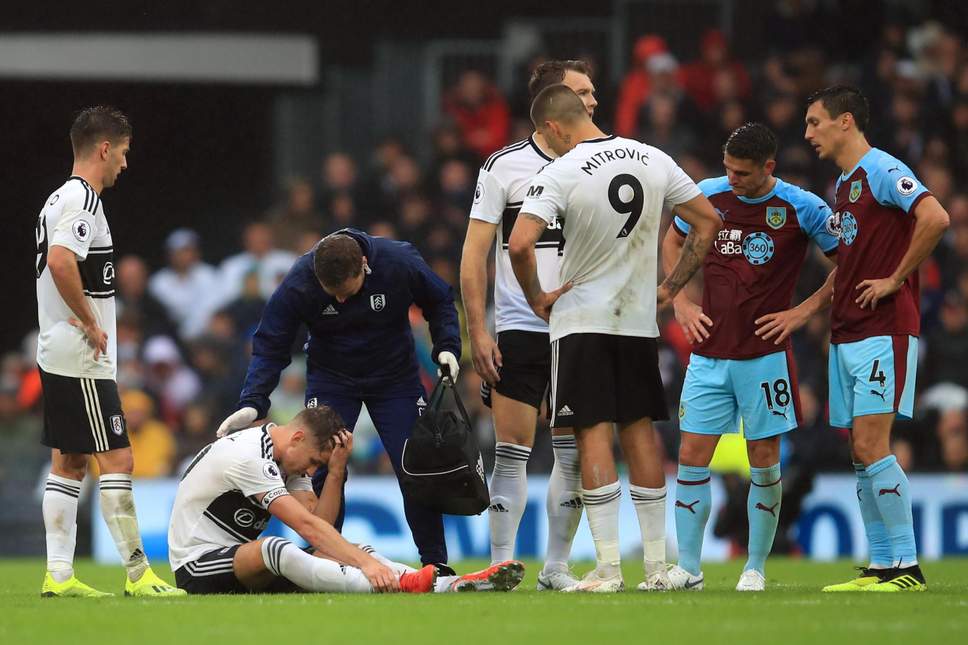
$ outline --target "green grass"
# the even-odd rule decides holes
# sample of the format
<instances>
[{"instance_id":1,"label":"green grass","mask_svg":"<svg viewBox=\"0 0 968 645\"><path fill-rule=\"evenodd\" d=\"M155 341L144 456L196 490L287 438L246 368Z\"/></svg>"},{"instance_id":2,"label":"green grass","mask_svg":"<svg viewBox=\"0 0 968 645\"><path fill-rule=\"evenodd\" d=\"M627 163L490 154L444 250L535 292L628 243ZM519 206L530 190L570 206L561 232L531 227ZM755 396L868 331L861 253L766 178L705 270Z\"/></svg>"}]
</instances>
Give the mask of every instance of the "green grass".
<instances>
[{"instance_id":1,"label":"green grass","mask_svg":"<svg viewBox=\"0 0 968 645\"><path fill-rule=\"evenodd\" d=\"M645 642L656 645L691 643L752 643L832 645L836 643L958 643L968 634L968 559L928 563L925 568L930 587L927 593L869 594L820 594L820 586L852 577L848 563L811 563L798 560L770 559L768 593L742 595L733 591L742 563L706 564L706 591L695 593L646 594L633 591L605 596L534 593L537 566L529 561L527 577L519 590L510 594L459 594L412 596L313 594L274 596L229 596L150 601L120 597L102 600L42 599L38 596L44 568L42 560L0 560L0 642L11 645L34 644L85 645L89 643L131 645L206 643L213 645L355 645L359 643L499 643L582 643L586 645ZM99 589L121 593L123 577L120 568L99 566L85 561L77 564L78 577ZM626 581L632 589L641 579L641 570L632 563L626 569ZM461 562L460 572L483 566L481 562ZM163 563L155 569L171 578ZM578 566L579 573L591 566Z\"/></svg>"}]
</instances>

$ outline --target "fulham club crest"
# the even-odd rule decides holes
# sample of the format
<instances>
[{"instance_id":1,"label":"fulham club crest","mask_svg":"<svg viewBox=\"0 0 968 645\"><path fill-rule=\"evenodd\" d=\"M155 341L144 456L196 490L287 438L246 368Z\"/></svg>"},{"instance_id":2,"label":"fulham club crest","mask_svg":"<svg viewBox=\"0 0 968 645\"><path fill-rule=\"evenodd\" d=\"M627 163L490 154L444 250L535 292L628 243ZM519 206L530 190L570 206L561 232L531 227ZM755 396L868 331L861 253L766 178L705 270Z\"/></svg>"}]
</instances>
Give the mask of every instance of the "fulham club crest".
<instances>
[{"instance_id":1,"label":"fulham club crest","mask_svg":"<svg viewBox=\"0 0 968 645\"><path fill-rule=\"evenodd\" d=\"M370 296L370 301L371 309L376 312L383 310L386 306L386 298L385 294L375 294Z\"/></svg>"}]
</instances>

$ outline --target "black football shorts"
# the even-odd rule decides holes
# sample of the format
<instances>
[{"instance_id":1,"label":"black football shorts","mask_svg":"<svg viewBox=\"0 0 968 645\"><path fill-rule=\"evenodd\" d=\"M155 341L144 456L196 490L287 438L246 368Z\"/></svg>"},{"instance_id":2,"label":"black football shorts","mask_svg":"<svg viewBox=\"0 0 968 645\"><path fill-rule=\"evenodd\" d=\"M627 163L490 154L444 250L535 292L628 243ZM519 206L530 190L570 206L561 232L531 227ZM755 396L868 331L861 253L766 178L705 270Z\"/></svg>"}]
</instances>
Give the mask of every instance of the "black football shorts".
<instances>
[{"instance_id":1,"label":"black football shorts","mask_svg":"<svg viewBox=\"0 0 968 645\"><path fill-rule=\"evenodd\" d=\"M44 421L42 443L49 447L58 449L63 453L97 453L130 446L116 381L109 379L78 378L56 375L40 370L43 393L43 405Z\"/></svg>"},{"instance_id":2,"label":"black football shorts","mask_svg":"<svg viewBox=\"0 0 968 645\"><path fill-rule=\"evenodd\" d=\"M628 423L647 417L656 420L669 419L667 405L658 363L657 340L651 338L589 333L578 333L565 336L552 343L552 389L551 393L552 427L588 427L600 422Z\"/></svg>"}]
</instances>

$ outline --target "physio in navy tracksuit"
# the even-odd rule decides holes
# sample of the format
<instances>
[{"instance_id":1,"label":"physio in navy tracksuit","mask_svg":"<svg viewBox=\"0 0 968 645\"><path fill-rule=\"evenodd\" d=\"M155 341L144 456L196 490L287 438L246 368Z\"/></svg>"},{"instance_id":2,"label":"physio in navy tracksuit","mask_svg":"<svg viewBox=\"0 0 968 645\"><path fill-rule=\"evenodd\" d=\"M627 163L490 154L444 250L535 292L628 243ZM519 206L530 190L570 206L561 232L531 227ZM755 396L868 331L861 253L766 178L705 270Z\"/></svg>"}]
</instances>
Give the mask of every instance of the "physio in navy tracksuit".
<instances>
[{"instance_id":1,"label":"physio in navy tracksuit","mask_svg":"<svg viewBox=\"0 0 968 645\"><path fill-rule=\"evenodd\" d=\"M292 344L301 324L308 326L306 406L325 404L335 409L352 430L365 403L398 477L404 441L409 437L425 395L419 375L408 311L412 303L420 307L430 326L434 358L456 378L461 347L458 319L451 287L435 274L410 243L370 236L355 229L345 229L326 237L311 251L299 258L268 302L253 340L253 353L239 402L239 410L223 422L219 435L266 417L270 405L269 396L278 383L281 371L290 363ZM423 563L447 563L442 516L404 498L405 514ZM326 473L317 471L313 483L318 495ZM336 527L342 525L342 509Z\"/></svg>"}]
</instances>

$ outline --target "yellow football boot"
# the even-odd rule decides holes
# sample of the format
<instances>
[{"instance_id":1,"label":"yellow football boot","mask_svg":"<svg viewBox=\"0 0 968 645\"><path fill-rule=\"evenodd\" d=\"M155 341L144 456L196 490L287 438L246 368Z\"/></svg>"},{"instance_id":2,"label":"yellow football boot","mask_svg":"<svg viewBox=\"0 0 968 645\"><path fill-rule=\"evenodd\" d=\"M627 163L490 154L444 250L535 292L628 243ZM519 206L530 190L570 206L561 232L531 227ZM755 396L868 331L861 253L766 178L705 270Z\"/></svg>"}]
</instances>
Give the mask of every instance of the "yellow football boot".
<instances>
[{"instance_id":1,"label":"yellow football boot","mask_svg":"<svg viewBox=\"0 0 968 645\"><path fill-rule=\"evenodd\" d=\"M925 579L918 565L897 569L892 569L890 576L875 584L866 586L863 591L873 592L925 591L927 587Z\"/></svg>"},{"instance_id":2,"label":"yellow football boot","mask_svg":"<svg viewBox=\"0 0 968 645\"><path fill-rule=\"evenodd\" d=\"M867 587L878 584L883 580L882 576L886 573L892 572L894 570L881 570L865 568L859 568L860 573L858 577L847 582L836 584L826 586L822 588L822 592L849 592L864 591Z\"/></svg>"},{"instance_id":3,"label":"yellow football boot","mask_svg":"<svg viewBox=\"0 0 968 645\"><path fill-rule=\"evenodd\" d=\"M50 572L47 572L42 585L41 593L41 597L76 597L91 598L110 597L115 594L99 591L81 582L73 575L66 581L59 583L55 581Z\"/></svg>"},{"instance_id":4,"label":"yellow football boot","mask_svg":"<svg viewBox=\"0 0 968 645\"><path fill-rule=\"evenodd\" d=\"M171 585L167 583L156 575L151 568L148 568L138 580L133 582L129 579L126 579L125 588L125 596L148 597L180 597L188 595L186 591Z\"/></svg>"}]
</instances>

